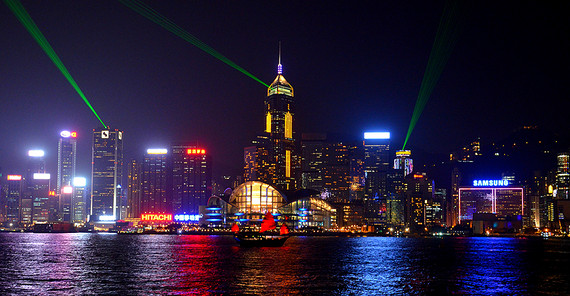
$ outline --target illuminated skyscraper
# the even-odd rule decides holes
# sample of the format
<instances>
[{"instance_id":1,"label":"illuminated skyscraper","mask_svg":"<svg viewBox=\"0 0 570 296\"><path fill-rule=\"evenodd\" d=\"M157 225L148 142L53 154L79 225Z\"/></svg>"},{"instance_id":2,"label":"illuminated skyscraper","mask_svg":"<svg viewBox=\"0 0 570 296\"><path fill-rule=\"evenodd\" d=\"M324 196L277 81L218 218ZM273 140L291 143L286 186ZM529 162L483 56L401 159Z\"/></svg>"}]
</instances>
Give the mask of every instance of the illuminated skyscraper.
<instances>
[{"instance_id":1,"label":"illuminated skyscraper","mask_svg":"<svg viewBox=\"0 0 570 296\"><path fill-rule=\"evenodd\" d=\"M128 167L128 186L127 197L128 203L127 218L140 218L141 213L140 209L141 205L141 165L140 161L136 160L131 160Z\"/></svg>"},{"instance_id":2,"label":"illuminated skyscraper","mask_svg":"<svg viewBox=\"0 0 570 296\"><path fill-rule=\"evenodd\" d=\"M434 181L427 178L426 173L413 173L405 177L405 189L406 193L405 216L406 225L409 227L411 232L415 233L424 232L424 228L426 227L426 207L433 199L433 195Z\"/></svg>"},{"instance_id":3,"label":"illuminated skyscraper","mask_svg":"<svg viewBox=\"0 0 570 296\"><path fill-rule=\"evenodd\" d=\"M570 199L570 154L566 152L557 154L557 161L556 184L556 199Z\"/></svg>"},{"instance_id":4,"label":"illuminated skyscraper","mask_svg":"<svg viewBox=\"0 0 570 296\"><path fill-rule=\"evenodd\" d=\"M58 146L58 164L57 185L56 192L60 195L62 187L67 186L72 186L72 181L75 176L76 166L76 160L77 132L61 131Z\"/></svg>"},{"instance_id":5,"label":"illuminated skyscraper","mask_svg":"<svg viewBox=\"0 0 570 296\"><path fill-rule=\"evenodd\" d=\"M259 169L258 164L258 146L250 146L244 148L244 179L247 183L247 181L257 181L259 176L258 169Z\"/></svg>"},{"instance_id":6,"label":"illuminated skyscraper","mask_svg":"<svg viewBox=\"0 0 570 296\"><path fill-rule=\"evenodd\" d=\"M169 173L169 162L167 149L148 149L143 159L141 173L141 186L140 209L140 214L149 213L171 213L172 209L170 198Z\"/></svg>"},{"instance_id":7,"label":"illuminated skyscraper","mask_svg":"<svg viewBox=\"0 0 570 296\"><path fill-rule=\"evenodd\" d=\"M71 222L78 223L85 223L87 219L86 210L86 197L85 195L87 186L87 182L86 178L82 177L74 177L73 182L73 188L71 206L72 204L71 213Z\"/></svg>"},{"instance_id":8,"label":"illuminated skyscraper","mask_svg":"<svg viewBox=\"0 0 570 296\"><path fill-rule=\"evenodd\" d=\"M364 134L364 162L365 184L364 196L365 220L368 225L383 225L387 222L386 209L387 205L386 202L388 195L388 188L387 175L390 168L390 156L389 152L390 146L390 132L368 132Z\"/></svg>"},{"instance_id":9,"label":"illuminated skyscraper","mask_svg":"<svg viewBox=\"0 0 570 296\"><path fill-rule=\"evenodd\" d=\"M174 214L191 214L195 215L200 213L200 206L205 206L212 193L212 172L211 159L206 150L195 145L172 145L172 155L172 209Z\"/></svg>"},{"instance_id":10,"label":"illuminated skyscraper","mask_svg":"<svg viewBox=\"0 0 570 296\"><path fill-rule=\"evenodd\" d=\"M301 153L302 157L301 164L302 173L301 174L301 187L313 189L322 192L324 188L323 177L323 172L325 164L325 160L323 154L326 143L326 134L310 134L302 133Z\"/></svg>"},{"instance_id":11,"label":"illuminated skyscraper","mask_svg":"<svg viewBox=\"0 0 570 296\"><path fill-rule=\"evenodd\" d=\"M451 174L451 194L449 198L449 202L447 204L447 224L450 228L459 224L459 189L462 182L462 175L458 167L453 167Z\"/></svg>"},{"instance_id":12,"label":"illuminated skyscraper","mask_svg":"<svg viewBox=\"0 0 570 296\"><path fill-rule=\"evenodd\" d=\"M524 215L524 189L520 187L511 187L507 180L475 180L472 187L463 187L459 189L459 223L463 223L472 220L475 213L493 213L500 217Z\"/></svg>"},{"instance_id":13,"label":"illuminated skyscraper","mask_svg":"<svg viewBox=\"0 0 570 296\"><path fill-rule=\"evenodd\" d=\"M4 214L5 216L5 225L11 228L18 226L20 222L20 201L22 196L23 188L23 183L24 181L22 175L6 175L4 183L2 187L4 199L4 203L2 204L5 210Z\"/></svg>"},{"instance_id":14,"label":"illuminated skyscraper","mask_svg":"<svg viewBox=\"0 0 570 296\"><path fill-rule=\"evenodd\" d=\"M45 152L42 150L28 150L28 165L26 170L24 190L20 202L20 214L21 224L28 225L35 223L47 223L50 218L50 183L51 175L45 172Z\"/></svg>"},{"instance_id":15,"label":"illuminated skyscraper","mask_svg":"<svg viewBox=\"0 0 570 296\"><path fill-rule=\"evenodd\" d=\"M404 177L413 172L413 161L411 157L411 151L409 150L401 150L396 152L396 158L394 161L394 169L403 171L403 175Z\"/></svg>"},{"instance_id":16,"label":"illuminated skyscraper","mask_svg":"<svg viewBox=\"0 0 570 296\"><path fill-rule=\"evenodd\" d=\"M282 67L279 54L279 60L277 76L267 90L267 96L265 100L265 116L266 122L265 133L267 137L266 143L259 143L265 148L267 155L266 161L258 152L258 163L261 170L269 173L259 176L261 181L271 184L282 190L293 190L296 186L296 170L298 166L298 158L295 152L295 141L293 137L294 97L293 87L288 83L282 74Z\"/></svg>"},{"instance_id":17,"label":"illuminated skyscraper","mask_svg":"<svg viewBox=\"0 0 570 296\"><path fill-rule=\"evenodd\" d=\"M120 201L122 184L123 168L123 132L117 129L104 129L98 128L93 130L92 170L91 184L92 188L91 196L90 221L113 220L120 219Z\"/></svg>"}]
</instances>

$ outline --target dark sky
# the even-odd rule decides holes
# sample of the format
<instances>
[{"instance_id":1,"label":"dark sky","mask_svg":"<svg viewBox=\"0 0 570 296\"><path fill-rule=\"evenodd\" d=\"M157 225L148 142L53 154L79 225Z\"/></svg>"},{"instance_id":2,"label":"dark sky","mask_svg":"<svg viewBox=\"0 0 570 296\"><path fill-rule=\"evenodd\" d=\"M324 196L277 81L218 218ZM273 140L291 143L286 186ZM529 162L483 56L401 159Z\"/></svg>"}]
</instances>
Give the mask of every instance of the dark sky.
<instances>
[{"instance_id":1,"label":"dark sky","mask_svg":"<svg viewBox=\"0 0 570 296\"><path fill-rule=\"evenodd\" d=\"M266 83L270 83L276 76L278 42L282 41L284 75L294 88L297 111L294 126L296 132L333 132L359 137L365 130L384 129L392 132L393 146L402 146L444 5L444 1L279 1L146 1L150 6ZM264 128L263 103L266 93L265 87L134 12L117 1L22 1L25 7L106 124L124 130L125 159L141 156L146 148L167 146L172 142L197 141L213 155L215 174L241 174L243 148ZM570 65L569 22L570 9L560 1L478 1L465 6L459 18L462 28L455 47L406 148L446 153L474 137L497 138L524 124L536 124L546 128L568 130L570 119L567 89ZM100 124L81 99L5 4L0 4L0 165L5 173L18 169L29 148L45 148L54 174L59 130L67 129L79 131L79 175L90 175L91 130Z\"/></svg>"}]
</instances>

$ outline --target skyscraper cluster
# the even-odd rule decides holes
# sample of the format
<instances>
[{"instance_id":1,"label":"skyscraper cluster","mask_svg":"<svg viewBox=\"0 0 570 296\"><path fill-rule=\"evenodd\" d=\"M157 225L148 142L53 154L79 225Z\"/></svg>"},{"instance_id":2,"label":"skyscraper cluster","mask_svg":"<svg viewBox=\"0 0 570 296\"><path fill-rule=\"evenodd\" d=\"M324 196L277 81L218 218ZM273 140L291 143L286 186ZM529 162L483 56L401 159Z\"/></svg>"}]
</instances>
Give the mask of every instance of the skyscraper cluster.
<instances>
[{"instance_id":1,"label":"skyscraper cluster","mask_svg":"<svg viewBox=\"0 0 570 296\"><path fill-rule=\"evenodd\" d=\"M0 196L0 220L4 227L12 228L27 227L54 222L80 223L86 221L87 199L86 177L76 176L77 156L77 145L78 133L74 131L62 131L59 136L57 154L57 167L56 174L46 166L46 158L45 151L40 149L27 151L27 161L18 171L2 174Z\"/></svg>"},{"instance_id":2,"label":"skyscraper cluster","mask_svg":"<svg viewBox=\"0 0 570 296\"><path fill-rule=\"evenodd\" d=\"M570 216L570 154L563 152L553 155L554 147L547 147L544 141L526 137L536 129L526 126L512 144L484 143L479 138L449 155L448 160L421 167L413 161L411 150L394 150L390 131L368 131L355 138L323 133L296 133L296 104L294 88L285 78L279 56L277 76L268 87L264 102L264 128L244 151L244 174L234 178L225 176L220 183L213 182L211 155L205 147L191 142L175 143L167 147L147 149L143 155L124 161L123 131L109 128L93 128L91 142L91 176L77 176L77 142L80 137L76 131L62 131L58 139L57 168L47 168L45 150L30 150L20 170L2 175L0 195L0 221L4 227L15 228L64 223L79 225L110 225L122 220L134 221L160 217L174 217L219 226L222 220L216 215L224 215L222 207L212 206L210 213L206 209L213 192L221 203L243 209L263 209L263 204L280 205L283 213L292 217L298 227L321 225L334 228L385 233L423 233L442 228L470 229L478 233L519 231L523 228L546 228L568 231ZM531 175L523 173L528 167L537 168ZM555 158L557 167L543 167ZM232 214L255 216L259 213L237 213ZM319 210L312 212L310 205L318 205ZM241 202L240 206L231 204L232 200ZM228 191L222 184L232 187Z\"/></svg>"},{"instance_id":3,"label":"skyscraper cluster","mask_svg":"<svg viewBox=\"0 0 570 296\"><path fill-rule=\"evenodd\" d=\"M128 202L127 217L136 219L145 214L167 213L177 215L199 215L212 194L212 172L211 157L204 148L194 144L174 144L167 148L158 148L148 149L142 158L132 160L129 165L128 182L128 192L127 196Z\"/></svg>"}]
</instances>

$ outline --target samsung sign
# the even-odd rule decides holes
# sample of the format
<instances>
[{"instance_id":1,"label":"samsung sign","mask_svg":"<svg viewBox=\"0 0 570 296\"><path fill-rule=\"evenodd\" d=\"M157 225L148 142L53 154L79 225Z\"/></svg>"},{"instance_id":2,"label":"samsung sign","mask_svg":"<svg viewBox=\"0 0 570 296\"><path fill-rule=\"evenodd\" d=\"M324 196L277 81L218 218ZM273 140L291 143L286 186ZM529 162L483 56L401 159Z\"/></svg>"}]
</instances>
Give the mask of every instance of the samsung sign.
<instances>
[{"instance_id":1,"label":"samsung sign","mask_svg":"<svg viewBox=\"0 0 570 296\"><path fill-rule=\"evenodd\" d=\"M508 180L474 180L473 182L473 186L481 187L482 186L502 187L505 187L510 185Z\"/></svg>"}]
</instances>

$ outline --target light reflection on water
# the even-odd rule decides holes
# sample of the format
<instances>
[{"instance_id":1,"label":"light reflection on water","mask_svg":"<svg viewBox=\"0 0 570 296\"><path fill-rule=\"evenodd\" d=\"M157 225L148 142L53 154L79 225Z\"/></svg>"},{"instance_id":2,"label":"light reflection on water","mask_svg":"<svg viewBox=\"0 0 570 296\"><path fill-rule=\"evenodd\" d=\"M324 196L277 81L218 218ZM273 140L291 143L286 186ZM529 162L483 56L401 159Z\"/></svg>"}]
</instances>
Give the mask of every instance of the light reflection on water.
<instances>
[{"instance_id":1,"label":"light reflection on water","mask_svg":"<svg viewBox=\"0 0 570 296\"><path fill-rule=\"evenodd\" d=\"M342 238L332 237L291 237L282 248L240 248L230 236L123 235L78 233L66 234L0 233L0 295L16 294L121 295L197 295L220 294L247 295L274 294L305 295L366 295L381 294L414 295L476 294L523 295L535 294L570 295L570 241L503 238L395 238L373 237Z\"/></svg>"}]
</instances>

